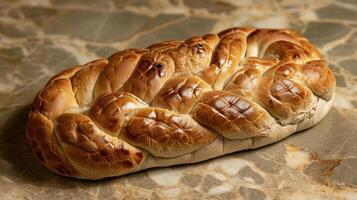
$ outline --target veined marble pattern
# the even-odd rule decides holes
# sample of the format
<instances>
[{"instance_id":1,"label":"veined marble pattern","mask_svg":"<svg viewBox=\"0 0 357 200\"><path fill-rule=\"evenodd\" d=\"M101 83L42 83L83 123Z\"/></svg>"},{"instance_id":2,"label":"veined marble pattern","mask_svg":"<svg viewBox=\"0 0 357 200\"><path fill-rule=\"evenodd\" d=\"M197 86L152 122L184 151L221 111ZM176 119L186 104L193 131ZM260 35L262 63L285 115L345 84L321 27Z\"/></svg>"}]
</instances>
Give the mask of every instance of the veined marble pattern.
<instances>
[{"instance_id":1,"label":"veined marble pattern","mask_svg":"<svg viewBox=\"0 0 357 200\"><path fill-rule=\"evenodd\" d=\"M357 1L353 0L252 0L246 1L224 0L150 0L29 0L0 0L0 7L0 199L352 199L357 199L357 85ZM278 143L252 151L240 152L192 165L186 165L149 170L118 178L112 178L94 182L76 180L55 175L40 165L27 148L24 138L24 130L30 105L36 93L51 76L63 69L80 63L84 63L99 57L106 57L118 50L133 47L143 47L156 42L171 39L185 39L194 35L218 31L233 26L246 26L262 28L290 28L302 33L319 47L337 77L337 94L333 109L321 123L311 129L292 136Z\"/></svg>"}]
</instances>

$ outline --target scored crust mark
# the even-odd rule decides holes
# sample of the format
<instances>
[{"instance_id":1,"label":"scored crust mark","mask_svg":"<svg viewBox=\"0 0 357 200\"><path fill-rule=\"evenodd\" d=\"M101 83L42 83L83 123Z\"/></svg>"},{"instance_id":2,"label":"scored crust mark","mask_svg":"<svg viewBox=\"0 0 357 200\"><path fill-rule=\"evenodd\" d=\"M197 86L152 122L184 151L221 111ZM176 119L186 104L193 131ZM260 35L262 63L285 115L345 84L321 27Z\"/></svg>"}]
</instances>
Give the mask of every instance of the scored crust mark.
<instances>
[{"instance_id":1,"label":"scored crust mark","mask_svg":"<svg viewBox=\"0 0 357 200\"><path fill-rule=\"evenodd\" d=\"M278 59L264 59L252 57L253 58L247 58L242 64L243 68L237 71L233 74L231 78L225 86L224 90L232 92L246 98L252 98L253 92L257 89L259 85L260 79L263 73L273 66L274 66L278 63Z\"/></svg>"},{"instance_id":2,"label":"scored crust mark","mask_svg":"<svg viewBox=\"0 0 357 200\"><path fill-rule=\"evenodd\" d=\"M301 114L312 109L315 104L317 100L309 89L288 79L277 79L269 77L263 77L260 82L259 88L255 93L253 99L261 105L267 110L283 124L295 123L302 120L306 116L301 116Z\"/></svg>"},{"instance_id":3,"label":"scored crust mark","mask_svg":"<svg viewBox=\"0 0 357 200\"><path fill-rule=\"evenodd\" d=\"M230 30L223 32L219 34L220 40L212 56L211 61L209 67L202 71L199 76L213 87L214 90L222 90L224 84L226 80L230 78L231 74L238 69L239 65L238 64L245 54L247 45L246 42L246 36L252 31L249 29L242 29L244 30L236 29L230 29Z\"/></svg>"},{"instance_id":4,"label":"scored crust mark","mask_svg":"<svg viewBox=\"0 0 357 200\"><path fill-rule=\"evenodd\" d=\"M50 79L42 90L37 95L33 103L32 108L29 114L29 120L26 129L26 139L31 149L42 164L55 173L66 176L76 176L79 174L68 161L67 157L65 156L59 143L53 132L53 122L50 120L60 115L66 110L71 107L78 107L72 88L71 81L67 78L71 77L82 68L77 66L59 73Z\"/></svg>"},{"instance_id":5,"label":"scored crust mark","mask_svg":"<svg viewBox=\"0 0 357 200\"><path fill-rule=\"evenodd\" d=\"M157 43L143 49L130 49L118 52L106 59L99 59L80 66L76 66L55 75L37 95L34 101L26 131L26 136L29 146L43 165L58 174L80 178L95 179L125 174L151 167L194 162L243 149L253 148L279 140L297 131L315 124L326 114L331 105L336 85L335 77L316 48L307 39L292 31L280 29L264 29L232 28L219 33L193 37L184 41L174 40ZM253 141L254 145L243 147Z\"/></svg>"},{"instance_id":6,"label":"scored crust mark","mask_svg":"<svg viewBox=\"0 0 357 200\"><path fill-rule=\"evenodd\" d=\"M106 131L113 136L118 136L118 135L126 120L126 116L130 113L134 111L139 108L147 107L148 105L140 99L129 93L108 93L110 94L104 95L97 100L91 108L89 112L89 115L94 122L100 127Z\"/></svg>"},{"instance_id":7,"label":"scored crust mark","mask_svg":"<svg viewBox=\"0 0 357 200\"><path fill-rule=\"evenodd\" d=\"M78 105L73 92L71 82L68 78L74 75L74 74L81 69L78 66L69 70L66 70L52 78L46 85L37 95L33 103L32 107L32 111L39 112L43 114L50 119L56 117L61 114L66 110L71 107L78 107Z\"/></svg>"},{"instance_id":8,"label":"scored crust mark","mask_svg":"<svg viewBox=\"0 0 357 200\"><path fill-rule=\"evenodd\" d=\"M76 176L78 173L72 166L68 161L62 150L59 145L58 142L53 133L53 123L49 120L42 114L38 112L30 112L29 116L29 120L28 124L26 128L26 138L31 149L34 154L39 159L41 163L52 171L58 174L65 176Z\"/></svg>"},{"instance_id":9,"label":"scored crust mark","mask_svg":"<svg viewBox=\"0 0 357 200\"><path fill-rule=\"evenodd\" d=\"M226 91L212 91L210 92L206 92L198 102L192 112L192 117L204 125L216 130L217 132L230 139L243 139L250 138L254 136L260 136L269 134L269 128L274 121L267 112L258 105L236 94Z\"/></svg>"},{"instance_id":10,"label":"scored crust mark","mask_svg":"<svg viewBox=\"0 0 357 200\"><path fill-rule=\"evenodd\" d=\"M191 152L209 144L215 140L216 135L200 125L189 116L180 114L161 108L145 108L139 110L130 120L124 134L124 138L127 139L129 143L147 150L157 157L174 157Z\"/></svg>"},{"instance_id":11,"label":"scored crust mark","mask_svg":"<svg viewBox=\"0 0 357 200\"><path fill-rule=\"evenodd\" d=\"M136 65L142 55L148 52L148 50L142 49L130 49L128 50L120 51L114 54L108 58L109 63L107 65L99 76L95 86L94 99L98 98L100 96L105 93L115 92L123 86L130 76L135 68Z\"/></svg>"},{"instance_id":12,"label":"scored crust mark","mask_svg":"<svg viewBox=\"0 0 357 200\"><path fill-rule=\"evenodd\" d=\"M262 74L258 69L254 68L246 68L248 69L241 70L235 73L229 83L226 85L225 90L228 91L235 93L243 97L249 98L252 96L252 92L257 89L259 82L260 78Z\"/></svg>"},{"instance_id":13,"label":"scored crust mark","mask_svg":"<svg viewBox=\"0 0 357 200\"><path fill-rule=\"evenodd\" d=\"M160 107L164 108L181 113L185 114L190 112L193 106L197 101L200 96L207 91L212 90L210 86L205 82L201 79L196 76L191 76L187 77L174 77L168 80L154 99L151 105L155 107Z\"/></svg>"},{"instance_id":14,"label":"scored crust mark","mask_svg":"<svg viewBox=\"0 0 357 200\"><path fill-rule=\"evenodd\" d=\"M139 166L144 159L144 153L128 144L124 141L110 136L101 132L92 122L89 117L81 114L73 113L65 113L57 118L55 130L58 138L61 143L64 152L73 166L75 168L79 171L89 173L93 178L97 177L96 173L100 173L103 177L103 173L109 175L114 173L119 174L127 172L128 170L132 170Z\"/></svg>"}]
</instances>

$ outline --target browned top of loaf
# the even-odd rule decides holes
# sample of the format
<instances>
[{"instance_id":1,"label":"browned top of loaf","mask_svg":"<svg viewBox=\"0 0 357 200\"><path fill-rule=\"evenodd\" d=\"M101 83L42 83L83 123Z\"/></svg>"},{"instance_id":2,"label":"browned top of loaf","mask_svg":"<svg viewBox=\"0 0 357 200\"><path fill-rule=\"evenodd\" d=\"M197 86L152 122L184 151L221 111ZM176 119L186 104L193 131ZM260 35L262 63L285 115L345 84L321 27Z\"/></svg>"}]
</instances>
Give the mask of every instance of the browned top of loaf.
<instances>
[{"instance_id":1,"label":"browned top of loaf","mask_svg":"<svg viewBox=\"0 0 357 200\"><path fill-rule=\"evenodd\" d=\"M99 59L83 65L73 67L54 76L37 95L30 113L26 136L31 149L43 164L51 170L62 175L89 178L104 177L127 172L141 166L148 154L158 157L173 157L190 153L213 142L218 134L231 139L243 139L269 134L272 123L291 124L298 123L302 114L311 111L319 98L327 101L332 98L335 86L335 77L322 58L317 49L302 36L289 30L275 29L232 28L219 33L193 37L184 41L167 41L155 44L143 49L131 49L117 52L107 59Z\"/></svg>"}]
</instances>

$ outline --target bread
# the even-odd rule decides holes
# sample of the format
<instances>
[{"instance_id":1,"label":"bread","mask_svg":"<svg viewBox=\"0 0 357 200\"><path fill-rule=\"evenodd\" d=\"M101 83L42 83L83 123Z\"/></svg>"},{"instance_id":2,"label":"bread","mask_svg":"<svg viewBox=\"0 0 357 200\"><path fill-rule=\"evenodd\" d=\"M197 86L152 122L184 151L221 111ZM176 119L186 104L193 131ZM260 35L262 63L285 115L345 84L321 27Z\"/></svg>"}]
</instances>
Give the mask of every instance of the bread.
<instances>
[{"instance_id":1,"label":"bread","mask_svg":"<svg viewBox=\"0 0 357 200\"><path fill-rule=\"evenodd\" d=\"M100 59L65 70L54 76L37 95L30 112L26 133L28 143L33 152L43 165L57 174L83 179L99 179L107 177L118 176L150 168L198 162L237 151L257 148L280 140L296 132L312 126L319 122L329 111L334 96L335 78L318 51L307 39L290 30L272 29L232 28L219 33L193 37L184 41L167 41L152 45L144 49L131 49L117 52L107 59Z\"/></svg>"}]
</instances>

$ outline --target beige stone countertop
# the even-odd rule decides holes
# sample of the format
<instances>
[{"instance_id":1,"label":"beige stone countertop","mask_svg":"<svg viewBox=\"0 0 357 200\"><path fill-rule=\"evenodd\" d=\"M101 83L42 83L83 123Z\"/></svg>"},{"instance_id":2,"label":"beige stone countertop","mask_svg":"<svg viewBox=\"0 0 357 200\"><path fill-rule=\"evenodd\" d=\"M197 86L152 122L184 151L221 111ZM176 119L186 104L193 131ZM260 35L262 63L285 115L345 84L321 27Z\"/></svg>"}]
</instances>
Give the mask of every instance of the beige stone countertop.
<instances>
[{"instance_id":1,"label":"beige stone countertop","mask_svg":"<svg viewBox=\"0 0 357 200\"><path fill-rule=\"evenodd\" d=\"M249 0L245 1L223 0L206 0L202 1L184 0L103 0L0 0L0 199L164 199L340 199L357 199L357 52L357 0L276 0ZM24 137L24 130L30 105L35 95L50 77L65 68L101 57L106 57L118 50L133 47L143 47L156 42L171 39L185 39L194 35L218 31L233 26L245 26L263 28L290 28L303 34L319 47L337 78L337 93L333 108L324 120L315 127L294 135L280 142L255 150L236 153L196 164L153 169L117 178L111 178L98 181L84 181L58 176L41 166L28 149Z\"/></svg>"}]
</instances>

